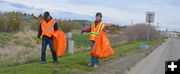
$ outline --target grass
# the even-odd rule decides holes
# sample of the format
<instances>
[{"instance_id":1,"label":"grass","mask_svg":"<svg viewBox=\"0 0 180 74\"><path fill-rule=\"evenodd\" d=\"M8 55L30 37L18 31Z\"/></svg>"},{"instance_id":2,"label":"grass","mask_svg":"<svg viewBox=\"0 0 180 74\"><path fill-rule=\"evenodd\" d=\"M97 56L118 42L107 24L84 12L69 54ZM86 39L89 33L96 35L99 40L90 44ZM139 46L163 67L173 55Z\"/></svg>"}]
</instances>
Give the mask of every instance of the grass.
<instances>
[{"instance_id":1,"label":"grass","mask_svg":"<svg viewBox=\"0 0 180 74\"><path fill-rule=\"evenodd\" d=\"M155 39L148 41L150 42L143 41L139 41L129 42L118 45L116 45L112 46L112 47L116 54L113 56L112 57L101 60L101 61L105 61L115 58L119 56L125 56L126 53L131 52L136 52L140 53L143 52L147 52L144 50L140 50L139 47L141 44L149 44L151 49L154 49L159 46L163 41L164 43L165 38L157 38L159 39ZM149 50L151 51L153 50Z\"/></svg>"},{"instance_id":2,"label":"grass","mask_svg":"<svg viewBox=\"0 0 180 74\"><path fill-rule=\"evenodd\" d=\"M90 34L87 33L83 34L73 34L72 37L73 35L72 40L76 41L75 42L75 48L88 47L90 46L89 35ZM108 36L110 37L114 39L115 39L116 39L116 41L114 40L114 42L113 40L114 44L116 44L120 41L117 41L118 39L117 38L119 37L117 36Z\"/></svg>"},{"instance_id":3,"label":"grass","mask_svg":"<svg viewBox=\"0 0 180 74\"><path fill-rule=\"evenodd\" d=\"M72 32L74 34L80 34L82 30L80 29L73 29Z\"/></svg>"},{"instance_id":4,"label":"grass","mask_svg":"<svg viewBox=\"0 0 180 74\"><path fill-rule=\"evenodd\" d=\"M15 33L7 33L3 32L5 33L0 33L1 37L0 42L0 44L3 44L1 48L0 46L0 64L1 68L3 66L16 65L21 64L28 63L38 58L39 61L39 58L40 48L36 46L34 45L36 44L33 44L35 40L31 40L32 38L32 37L21 32ZM30 34L32 34L31 32Z\"/></svg>"},{"instance_id":5,"label":"grass","mask_svg":"<svg viewBox=\"0 0 180 74\"><path fill-rule=\"evenodd\" d=\"M96 68L88 67L87 64L88 64L90 60L90 56L87 54L89 51L90 50L86 50L78 52L77 52L73 55L67 54L63 57L59 57L59 62L61 62L57 64L52 62L52 60L51 56L48 56L47 63L45 64L40 64L40 62L38 61L34 61L28 64L25 64L13 66L1 67L0 70L0 74L5 74L3 73L12 74L16 73L19 74L44 74L42 73L49 74L57 74L55 73L62 74L68 74L81 73L85 72L94 71L95 69ZM142 44L146 43L152 46L155 46L160 43L164 41L164 38L159 38L161 39L155 39L148 42L144 41L142 41L130 42L119 45L116 45L112 47L113 49L116 53L114 56L101 60L100 59L100 63L101 63L105 61L110 60L117 57L122 56L126 53L129 52L144 52L143 50L139 50L138 47L141 43ZM77 38L79 37L77 36L76 36Z\"/></svg>"},{"instance_id":6,"label":"grass","mask_svg":"<svg viewBox=\"0 0 180 74\"><path fill-rule=\"evenodd\" d=\"M10 33L0 32L0 38L1 36L0 41L0 47L2 47L4 45L13 38L12 35L12 33Z\"/></svg>"},{"instance_id":7,"label":"grass","mask_svg":"<svg viewBox=\"0 0 180 74\"><path fill-rule=\"evenodd\" d=\"M26 43L23 42L19 40L15 40L14 43L18 45L21 45L28 48L35 48L35 46L31 43L30 42Z\"/></svg>"},{"instance_id":8,"label":"grass","mask_svg":"<svg viewBox=\"0 0 180 74\"><path fill-rule=\"evenodd\" d=\"M72 40L76 41L75 42L75 46L77 46L74 48L87 47L89 46L89 35L87 34L81 34L83 35L79 34L73 34Z\"/></svg>"}]
</instances>

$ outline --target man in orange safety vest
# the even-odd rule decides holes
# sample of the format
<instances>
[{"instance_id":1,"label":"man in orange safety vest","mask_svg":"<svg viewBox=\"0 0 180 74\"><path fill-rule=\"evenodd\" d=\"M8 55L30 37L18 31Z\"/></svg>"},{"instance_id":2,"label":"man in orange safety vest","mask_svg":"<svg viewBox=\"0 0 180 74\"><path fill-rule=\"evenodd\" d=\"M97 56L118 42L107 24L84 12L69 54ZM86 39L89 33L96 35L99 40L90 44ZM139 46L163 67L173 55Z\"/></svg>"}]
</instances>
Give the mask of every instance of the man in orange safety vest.
<instances>
[{"instance_id":1,"label":"man in orange safety vest","mask_svg":"<svg viewBox=\"0 0 180 74\"><path fill-rule=\"evenodd\" d=\"M58 61L55 50L54 51L53 37L52 36L55 30L56 32L58 29L58 25L56 20L51 17L48 11L47 11L45 12L44 13L44 20L42 20L39 28L38 34L36 39L36 43L39 44L41 35L42 37L42 42L41 57L41 63L44 64L46 63L46 52L47 44L49 44L53 58L53 61L56 63L58 63Z\"/></svg>"}]
</instances>

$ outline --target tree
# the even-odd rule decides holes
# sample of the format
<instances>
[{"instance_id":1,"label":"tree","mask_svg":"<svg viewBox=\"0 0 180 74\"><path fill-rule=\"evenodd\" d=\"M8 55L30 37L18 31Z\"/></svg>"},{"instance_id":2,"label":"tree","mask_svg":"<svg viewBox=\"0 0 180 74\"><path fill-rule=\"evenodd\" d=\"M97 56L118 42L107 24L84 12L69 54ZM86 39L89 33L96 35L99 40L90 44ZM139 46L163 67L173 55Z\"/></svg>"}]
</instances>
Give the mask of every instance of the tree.
<instances>
[{"instance_id":1,"label":"tree","mask_svg":"<svg viewBox=\"0 0 180 74\"><path fill-rule=\"evenodd\" d=\"M40 14L39 13L38 18L43 18L42 14Z\"/></svg>"},{"instance_id":2,"label":"tree","mask_svg":"<svg viewBox=\"0 0 180 74\"><path fill-rule=\"evenodd\" d=\"M32 16L34 16L33 12L31 15Z\"/></svg>"}]
</instances>

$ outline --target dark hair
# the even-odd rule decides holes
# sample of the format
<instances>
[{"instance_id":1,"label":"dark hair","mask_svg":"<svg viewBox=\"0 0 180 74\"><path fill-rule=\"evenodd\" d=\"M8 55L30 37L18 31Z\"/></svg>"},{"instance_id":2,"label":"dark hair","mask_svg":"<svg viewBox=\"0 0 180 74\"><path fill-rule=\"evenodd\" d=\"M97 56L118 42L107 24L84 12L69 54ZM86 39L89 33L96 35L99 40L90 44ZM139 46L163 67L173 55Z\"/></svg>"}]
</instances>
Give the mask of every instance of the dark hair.
<instances>
[{"instance_id":1,"label":"dark hair","mask_svg":"<svg viewBox=\"0 0 180 74\"><path fill-rule=\"evenodd\" d=\"M98 12L97 11L96 16L100 16L101 19L102 17L102 16L101 12Z\"/></svg>"},{"instance_id":2,"label":"dark hair","mask_svg":"<svg viewBox=\"0 0 180 74\"><path fill-rule=\"evenodd\" d=\"M48 18L46 17L50 16L49 12L47 11L45 12L44 13L44 18Z\"/></svg>"}]
</instances>

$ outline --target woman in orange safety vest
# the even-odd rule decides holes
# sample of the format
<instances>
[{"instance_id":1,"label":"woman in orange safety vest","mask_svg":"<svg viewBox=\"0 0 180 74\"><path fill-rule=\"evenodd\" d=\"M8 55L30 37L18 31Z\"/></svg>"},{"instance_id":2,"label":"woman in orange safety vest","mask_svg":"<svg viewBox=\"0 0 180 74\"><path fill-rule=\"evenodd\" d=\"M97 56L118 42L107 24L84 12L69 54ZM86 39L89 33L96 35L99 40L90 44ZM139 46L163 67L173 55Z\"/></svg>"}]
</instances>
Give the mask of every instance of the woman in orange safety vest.
<instances>
[{"instance_id":1,"label":"woman in orange safety vest","mask_svg":"<svg viewBox=\"0 0 180 74\"><path fill-rule=\"evenodd\" d=\"M90 30L90 40L91 50L92 50L94 45L98 38L101 31L107 32L106 31L104 27L106 26L102 23L102 15L99 11L97 14L96 12L96 17L95 15L96 19L92 25L91 26L89 30ZM89 64L87 65L94 67L98 67L99 65L99 58L95 57L96 56L91 56L91 60Z\"/></svg>"}]
</instances>

